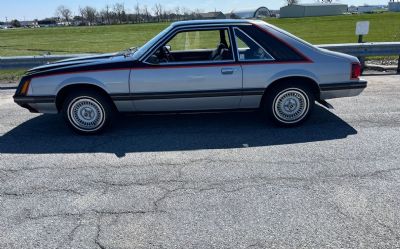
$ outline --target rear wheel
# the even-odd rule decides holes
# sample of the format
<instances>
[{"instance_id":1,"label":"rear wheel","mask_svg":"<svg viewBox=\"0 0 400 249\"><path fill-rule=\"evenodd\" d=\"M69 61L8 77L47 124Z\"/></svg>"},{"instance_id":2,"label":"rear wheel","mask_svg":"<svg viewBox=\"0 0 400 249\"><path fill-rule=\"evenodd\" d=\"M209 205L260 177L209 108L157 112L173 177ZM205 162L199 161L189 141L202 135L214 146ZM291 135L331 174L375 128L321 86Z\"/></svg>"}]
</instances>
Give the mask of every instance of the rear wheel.
<instances>
[{"instance_id":1,"label":"rear wheel","mask_svg":"<svg viewBox=\"0 0 400 249\"><path fill-rule=\"evenodd\" d=\"M314 106L315 98L311 90L304 84L299 84L283 83L277 87L272 89L271 92L267 93L263 108L266 115L269 118L276 124L280 126L290 127L298 125L304 122L309 116Z\"/></svg>"},{"instance_id":2,"label":"rear wheel","mask_svg":"<svg viewBox=\"0 0 400 249\"><path fill-rule=\"evenodd\" d=\"M98 134L102 132L109 126L113 113L112 105L108 99L98 92L94 91L84 90L86 91L81 91L68 95L64 103L62 112L65 120L70 128L77 133L81 134L86 135Z\"/></svg>"}]
</instances>

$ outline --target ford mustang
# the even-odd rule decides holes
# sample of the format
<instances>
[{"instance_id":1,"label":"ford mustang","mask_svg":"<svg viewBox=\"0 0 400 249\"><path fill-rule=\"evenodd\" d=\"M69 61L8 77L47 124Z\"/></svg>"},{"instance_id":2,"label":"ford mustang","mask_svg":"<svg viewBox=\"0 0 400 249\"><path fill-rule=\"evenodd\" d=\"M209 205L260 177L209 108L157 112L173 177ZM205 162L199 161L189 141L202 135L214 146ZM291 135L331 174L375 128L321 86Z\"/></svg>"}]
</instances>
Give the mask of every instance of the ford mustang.
<instances>
[{"instance_id":1,"label":"ford mustang","mask_svg":"<svg viewBox=\"0 0 400 249\"><path fill-rule=\"evenodd\" d=\"M52 63L31 69L23 76L14 97L16 103L32 112L56 114L61 112L70 128L81 134L95 134L104 131L110 124L115 112L168 112L191 111L217 111L237 109L260 109L261 113L278 125L285 126L295 126L305 121L310 114L316 101L325 106L331 106L324 100L333 98L357 96L366 88L367 82L360 79L361 67L358 59L352 56L318 48L281 29L262 21L246 20L204 20L200 21L186 21L174 23L141 47L128 49L118 53L71 59Z\"/></svg>"}]
</instances>

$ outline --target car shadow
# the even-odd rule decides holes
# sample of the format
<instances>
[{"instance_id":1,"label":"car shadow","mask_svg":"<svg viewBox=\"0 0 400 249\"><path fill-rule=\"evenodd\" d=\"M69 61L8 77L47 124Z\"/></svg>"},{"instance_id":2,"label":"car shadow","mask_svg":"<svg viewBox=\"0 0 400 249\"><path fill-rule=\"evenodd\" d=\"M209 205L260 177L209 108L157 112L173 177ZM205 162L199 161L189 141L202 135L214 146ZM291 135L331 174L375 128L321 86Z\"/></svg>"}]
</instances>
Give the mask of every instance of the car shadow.
<instances>
[{"instance_id":1,"label":"car shadow","mask_svg":"<svg viewBox=\"0 0 400 249\"><path fill-rule=\"evenodd\" d=\"M326 109L317 105L311 118L301 126L294 128L278 128L267 122L256 112L241 112L181 115L131 115L119 117L114 124L111 130L102 135L94 136L77 136L66 127L63 120L60 116L48 115L42 115L27 121L0 137L0 153L21 154L88 153L112 153L122 158L126 153L139 152L156 152L213 149L222 149L279 145L313 142L346 138L347 136L357 134L357 131L341 119Z\"/></svg>"}]
</instances>

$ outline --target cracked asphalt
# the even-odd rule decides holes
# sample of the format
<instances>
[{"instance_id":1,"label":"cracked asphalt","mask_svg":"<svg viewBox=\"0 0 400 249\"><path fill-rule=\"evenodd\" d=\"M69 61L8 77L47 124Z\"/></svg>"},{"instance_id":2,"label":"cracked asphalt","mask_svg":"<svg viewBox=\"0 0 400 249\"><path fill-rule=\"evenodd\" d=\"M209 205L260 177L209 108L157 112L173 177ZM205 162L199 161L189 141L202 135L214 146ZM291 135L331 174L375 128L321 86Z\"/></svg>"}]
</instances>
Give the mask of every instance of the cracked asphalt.
<instances>
[{"instance_id":1,"label":"cracked asphalt","mask_svg":"<svg viewBox=\"0 0 400 249\"><path fill-rule=\"evenodd\" d=\"M61 117L31 114L15 105L11 98L14 90L2 89L0 95L0 248L97 248L101 249L128 248L400 248L400 75L364 77L369 81L369 88L359 97L331 100L335 110L330 111L318 106L310 120L300 127L291 129L277 128L263 121L257 113L247 112L217 114L140 116L134 115L120 117L111 131L101 136L83 137L72 134L65 126Z\"/></svg>"}]
</instances>

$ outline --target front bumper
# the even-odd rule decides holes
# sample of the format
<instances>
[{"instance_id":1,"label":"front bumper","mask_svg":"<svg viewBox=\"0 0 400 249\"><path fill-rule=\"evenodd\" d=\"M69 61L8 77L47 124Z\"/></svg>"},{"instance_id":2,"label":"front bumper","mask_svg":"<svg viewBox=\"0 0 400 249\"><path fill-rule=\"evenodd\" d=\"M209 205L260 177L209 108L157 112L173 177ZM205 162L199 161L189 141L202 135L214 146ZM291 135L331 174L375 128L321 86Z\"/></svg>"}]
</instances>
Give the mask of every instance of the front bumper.
<instances>
[{"instance_id":1,"label":"front bumper","mask_svg":"<svg viewBox=\"0 0 400 249\"><path fill-rule=\"evenodd\" d=\"M329 99L346 97L350 97L357 96L363 92L367 86L367 81L363 80L358 80L360 81L355 81L339 83L327 84L321 84L320 87L320 98L323 99Z\"/></svg>"},{"instance_id":2,"label":"front bumper","mask_svg":"<svg viewBox=\"0 0 400 249\"><path fill-rule=\"evenodd\" d=\"M12 98L14 98L14 102L20 106L29 110L30 112L35 113L45 113L54 114L58 113L58 110L56 104L56 98L53 96L18 96L16 95Z\"/></svg>"}]
</instances>

